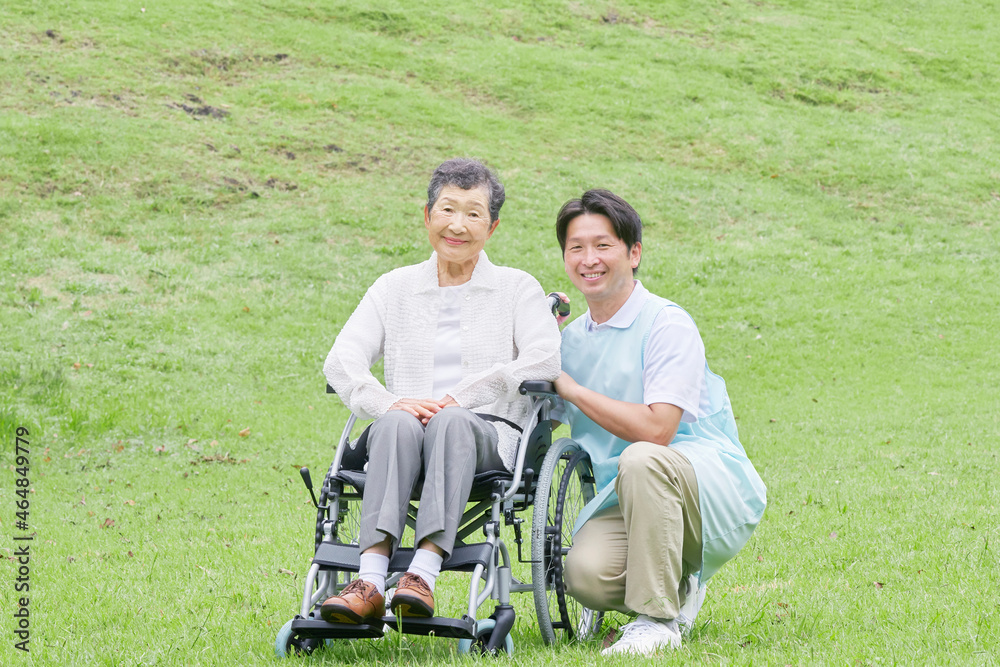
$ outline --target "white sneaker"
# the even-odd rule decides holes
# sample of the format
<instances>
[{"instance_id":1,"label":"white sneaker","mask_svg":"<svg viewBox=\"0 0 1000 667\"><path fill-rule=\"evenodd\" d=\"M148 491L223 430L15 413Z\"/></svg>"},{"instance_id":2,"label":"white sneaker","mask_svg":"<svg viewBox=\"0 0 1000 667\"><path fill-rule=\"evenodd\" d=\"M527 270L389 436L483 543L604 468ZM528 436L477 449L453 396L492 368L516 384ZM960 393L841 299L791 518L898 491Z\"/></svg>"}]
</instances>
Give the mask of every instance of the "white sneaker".
<instances>
[{"instance_id":1,"label":"white sneaker","mask_svg":"<svg viewBox=\"0 0 1000 667\"><path fill-rule=\"evenodd\" d=\"M682 635L689 635L693 628L695 620L703 604L707 591L707 587L703 584L699 586L699 578L695 575L690 575L681 582L681 586L685 592L685 602L681 607L677 621Z\"/></svg>"},{"instance_id":2,"label":"white sneaker","mask_svg":"<svg viewBox=\"0 0 1000 667\"><path fill-rule=\"evenodd\" d=\"M621 637L611 646L602 650L601 655L632 654L649 656L661 649L666 648L675 649L681 647L681 635L676 620L666 621L659 621L645 615L639 615L635 621L621 627Z\"/></svg>"}]
</instances>

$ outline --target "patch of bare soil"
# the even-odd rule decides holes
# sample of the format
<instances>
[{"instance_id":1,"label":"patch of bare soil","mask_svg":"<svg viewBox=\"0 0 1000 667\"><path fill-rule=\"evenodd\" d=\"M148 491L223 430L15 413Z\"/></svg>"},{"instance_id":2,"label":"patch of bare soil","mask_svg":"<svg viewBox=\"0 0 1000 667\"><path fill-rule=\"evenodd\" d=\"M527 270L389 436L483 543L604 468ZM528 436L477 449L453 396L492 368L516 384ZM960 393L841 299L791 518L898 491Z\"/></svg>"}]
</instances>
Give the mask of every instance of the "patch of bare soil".
<instances>
[{"instance_id":1,"label":"patch of bare soil","mask_svg":"<svg viewBox=\"0 0 1000 667\"><path fill-rule=\"evenodd\" d=\"M224 109L205 104L201 99L191 93L184 96L191 105L184 103L171 103L166 106L172 108L181 109L197 120L203 117L218 119L222 119L229 116L230 112Z\"/></svg>"}]
</instances>

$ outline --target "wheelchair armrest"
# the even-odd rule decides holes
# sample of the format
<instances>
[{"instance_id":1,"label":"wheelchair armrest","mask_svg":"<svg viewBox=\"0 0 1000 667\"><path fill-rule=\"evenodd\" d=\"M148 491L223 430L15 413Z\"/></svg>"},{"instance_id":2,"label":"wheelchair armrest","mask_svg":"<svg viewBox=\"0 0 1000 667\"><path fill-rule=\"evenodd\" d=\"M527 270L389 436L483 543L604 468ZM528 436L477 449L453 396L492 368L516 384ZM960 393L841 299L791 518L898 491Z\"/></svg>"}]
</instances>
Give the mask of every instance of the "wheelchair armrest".
<instances>
[{"instance_id":1,"label":"wheelchair armrest","mask_svg":"<svg viewBox=\"0 0 1000 667\"><path fill-rule=\"evenodd\" d=\"M519 387L519 393L522 395L548 395L555 396L557 393L553 382L546 381L533 381L529 380L521 383Z\"/></svg>"},{"instance_id":2,"label":"wheelchair armrest","mask_svg":"<svg viewBox=\"0 0 1000 667\"><path fill-rule=\"evenodd\" d=\"M519 388L519 393L523 395L531 394L546 395L556 395L556 390L553 382L545 381L523 381ZM326 393L331 394L336 394L335 389L327 383L326 388Z\"/></svg>"}]
</instances>

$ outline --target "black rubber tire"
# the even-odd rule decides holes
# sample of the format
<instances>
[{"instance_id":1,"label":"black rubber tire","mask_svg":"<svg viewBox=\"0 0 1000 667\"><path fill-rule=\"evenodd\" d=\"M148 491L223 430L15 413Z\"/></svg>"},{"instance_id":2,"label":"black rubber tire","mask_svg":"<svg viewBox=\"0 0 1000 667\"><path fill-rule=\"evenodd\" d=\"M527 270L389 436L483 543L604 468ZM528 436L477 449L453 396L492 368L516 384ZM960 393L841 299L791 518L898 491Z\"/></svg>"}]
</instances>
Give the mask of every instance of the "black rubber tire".
<instances>
[{"instance_id":1,"label":"black rubber tire","mask_svg":"<svg viewBox=\"0 0 1000 667\"><path fill-rule=\"evenodd\" d=\"M315 638L302 638L295 634L291 627L293 621L288 621L279 631L275 644L276 657L280 658L289 657L295 655L309 655L322 645L323 640Z\"/></svg>"},{"instance_id":2,"label":"black rubber tire","mask_svg":"<svg viewBox=\"0 0 1000 667\"><path fill-rule=\"evenodd\" d=\"M340 501L337 520L333 530L333 536L336 542L344 544L357 544L360 534L360 524L361 502L360 497ZM325 476L318 501L320 508L329 505L343 494L343 482L331 479L333 465ZM325 509L318 509L315 529L314 550L318 549L323 537L323 525L331 518L332 507Z\"/></svg>"},{"instance_id":3,"label":"black rubber tire","mask_svg":"<svg viewBox=\"0 0 1000 667\"><path fill-rule=\"evenodd\" d=\"M477 622L476 636L474 640L464 639L459 641L458 651L461 654L484 655L513 654L513 640L509 634L504 638L504 642L493 653L489 652L486 648L492 637L495 627L495 621L491 618L487 618Z\"/></svg>"},{"instance_id":4,"label":"black rubber tire","mask_svg":"<svg viewBox=\"0 0 1000 667\"><path fill-rule=\"evenodd\" d=\"M323 525L328 516L327 510L322 509L318 509L315 530L315 537L314 552L318 549L323 537ZM319 506L322 507L326 505L328 501L330 493L329 484L329 477L327 476L324 480L320 493L318 501Z\"/></svg>"},{"instance_id":5,"label":"black rubber tire","mask_svg":"<svg viewBox=\"0 0 1000 667\"><path fill-rule=\"evenodd\" d=\"M532 581L537 616L543 641L553 643L558 639L569 640L589 638L600 626L602 615L587 610L578 602L566 594L563 576L563 563L567 552L572 545L572 531L576 518L585 504L594 497L594 483L588 456L570 439L560 439L550 448L539 475L534 504L532 531Z\"/></svg>"}]
</instances>

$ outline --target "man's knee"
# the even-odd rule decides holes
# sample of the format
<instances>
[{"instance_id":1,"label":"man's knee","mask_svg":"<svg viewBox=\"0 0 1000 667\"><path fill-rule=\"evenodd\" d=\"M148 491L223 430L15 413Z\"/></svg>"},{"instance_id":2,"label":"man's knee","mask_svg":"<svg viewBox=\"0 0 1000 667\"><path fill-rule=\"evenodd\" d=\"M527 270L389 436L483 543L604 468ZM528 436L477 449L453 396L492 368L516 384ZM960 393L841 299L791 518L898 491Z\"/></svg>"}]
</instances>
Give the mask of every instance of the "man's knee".
<instances>
[{"instance_id":1,"label":"man's knee","mask_svg":"<svg viewBox=\"0 0 1000 667\"><path fill-rule=\"evenodd\" d=\"M563 575L567 593L586 607L597 610L611 609L613 605L600 585L615 574L607 571L607 564L605 559L594 557L593 553L586 553L577 547L569 550L564 563Z\"/></svg>"},{"instance_id":2,"label":"man's knee","mask_svg":"<svg viewBox=\"0 0 1000 667\"><path fill-rule=\"evenodd\" d=\"M626 476L631 477L648 475L651 469L650 461L662 450L663 446L647 442L636 442L626 447L620 456L618 464L619 476Z\"/></svg>"},{"instance_id":3,"label":"man's knee","mask_svg":"<svg viewBox=\"0 0 1000 667\"><path fill-rule=\"evenodd\" d=\"M636 442L625 448L619 459L618 466L619 476L632 477L644 477L650 475L662 475L666 473L673 478L682 466L691 467L685 456L672 448L648 442Z\"/></svg>"},{"instance_id":4,"label":"man's knee","mask_svg":"<svg viewBox=\"0 0 1000 667\"><path fill-rule=\"evenodd\" d=\"M568 592L573 593L581 589L580 583L593 580L596 574L595 570L599 569L597 559L590 558L580 554L580 549L570 549L565 559L563 566L563 572L566 585Z\"/></svg>"}]
</instances>

